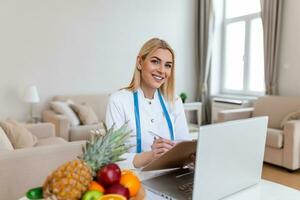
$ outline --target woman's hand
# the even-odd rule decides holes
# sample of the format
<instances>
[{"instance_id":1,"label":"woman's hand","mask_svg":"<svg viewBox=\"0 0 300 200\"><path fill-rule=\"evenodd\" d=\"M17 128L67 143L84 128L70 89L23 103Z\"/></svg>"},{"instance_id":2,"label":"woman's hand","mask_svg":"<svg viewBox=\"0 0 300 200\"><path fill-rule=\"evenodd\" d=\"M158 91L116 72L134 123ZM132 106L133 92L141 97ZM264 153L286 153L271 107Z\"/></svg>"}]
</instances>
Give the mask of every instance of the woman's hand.
<instances>
[{"instance_id":1,"label":"woman's hand","mask_svg":"<svg viewBox=\"0 0 300 200\"><path fill-rule=\"evenodd\" d=\"M161 156L163 154L168 151L176 145L176 143L170 140L159 138L154 140L152 146L151 144L151 149L153 150L149 151L143 152L135 155L133 162L134 166L137 168L143 167L150 163L152 160L156 158Z\"/></svg>"},{"instance_id":2,"label":"woman's hand","mask_svg":"<svg viewBox=\"0 0 300 200\"><path fill-rule=\"evenodd\" d=\"M167 139L161 138L159 138L154 140L152 145L151 146L151 147L153 153L153 157L155 158L159 157L163 154L168 151L175 146L175 143L172 141Z\"/></svg>"}]
</instances>

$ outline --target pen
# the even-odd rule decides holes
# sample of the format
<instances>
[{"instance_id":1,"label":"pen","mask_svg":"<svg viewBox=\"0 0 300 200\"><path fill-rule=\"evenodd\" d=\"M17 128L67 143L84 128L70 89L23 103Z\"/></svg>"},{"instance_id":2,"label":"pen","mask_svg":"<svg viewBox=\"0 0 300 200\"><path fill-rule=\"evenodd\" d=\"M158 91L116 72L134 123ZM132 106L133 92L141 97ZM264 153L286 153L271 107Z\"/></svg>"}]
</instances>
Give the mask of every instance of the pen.
<instances>
[{"instance_id":1,"label":"pen","mask_svg":"<svg viewBox=\"0 0 300 200\"><path fill-rule=\"evenodd\" d=\"M166 139L162 137L156 133L150 130L147 132L150 133L154 138L155 141L157 138ZM176 143L181 142L185 140L183 140L173 140L175 141L171 141Z\"/></svg>"},{"instance_id":2,"label":"pen","mask_svg":"<svg viewBox=\"0 0 300 200\"><path fill-rule=\"evenodd\" d=\"M150 131L147 132L150 133L154 138L155 141L157 137L160 138L164 139L164 138L160 136L156 133L150 130Z\"/></svg>"}]
</instances>

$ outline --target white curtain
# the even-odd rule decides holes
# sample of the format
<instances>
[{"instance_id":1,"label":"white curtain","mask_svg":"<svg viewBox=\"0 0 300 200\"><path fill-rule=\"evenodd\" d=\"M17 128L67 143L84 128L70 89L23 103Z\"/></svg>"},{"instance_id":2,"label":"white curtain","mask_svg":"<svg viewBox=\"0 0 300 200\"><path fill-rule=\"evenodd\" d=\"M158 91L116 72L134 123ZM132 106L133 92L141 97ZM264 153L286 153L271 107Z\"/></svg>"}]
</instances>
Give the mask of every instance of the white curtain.
<instances>
[{"instance_id":1,"label":"white curtain","mask_svg":"<svg viewBox=\"0 0 300 200\"><path fill-rule=\"evenodd\" d=\"M278 94L278 69L279 65L278 60L279 46L280 36L281 24L282 12L282 8L283 0L261 0L261 14L263 27L264 49L264 55L265 77L265 86L267 95L273 95Z\"/></svg>"},{"instance_id":2,"label":"white curtain","mask_svg":"<svg viewBox=\"0 0 300 200\"><path fill-rule=\"evenodd\" d=\"M212 54L212 50L214 34L215 15L214 13L213 0L200 0L198 4L198 34L199 38L198 47L198 61L199 65L198 74L199 72L198 79L199 77L198 86L198 97L202 103L202 120L204 124L209 123L211 118L210 91L209 79L210 73Z\"/></svg>"}]
</instances>

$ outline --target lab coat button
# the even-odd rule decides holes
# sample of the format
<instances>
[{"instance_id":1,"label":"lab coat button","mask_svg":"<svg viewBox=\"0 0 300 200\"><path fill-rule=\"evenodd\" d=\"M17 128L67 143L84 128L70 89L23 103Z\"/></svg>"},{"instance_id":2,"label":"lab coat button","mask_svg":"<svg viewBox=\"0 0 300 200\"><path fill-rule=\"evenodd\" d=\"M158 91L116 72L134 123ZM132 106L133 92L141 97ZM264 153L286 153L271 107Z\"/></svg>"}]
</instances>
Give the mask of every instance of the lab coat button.
<instances>
[{"instance_id":1,"label":"lab coat button","mask_svg":"<svg viewBox=\"0 0 300 200\"><path fill-rule=\"evenodd\" d=\"M151 123L155 122L154 121L154 119L151 119Z\"/></svg>"}]
</instances>

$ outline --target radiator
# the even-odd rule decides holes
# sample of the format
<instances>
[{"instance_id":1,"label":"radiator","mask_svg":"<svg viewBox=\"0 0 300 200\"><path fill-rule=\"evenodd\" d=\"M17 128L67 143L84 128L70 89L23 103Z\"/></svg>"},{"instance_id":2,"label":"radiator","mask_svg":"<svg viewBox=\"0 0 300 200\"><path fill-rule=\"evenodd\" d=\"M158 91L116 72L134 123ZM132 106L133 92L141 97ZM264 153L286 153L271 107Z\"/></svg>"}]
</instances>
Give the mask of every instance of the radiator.
<instances>
[{"instance_id":1,"label":"radiator","mask_svg":"<svg viewBox=\"0 0 300 200\"><path fill-rule=\"evenodd\" d=\"M218 112L224 110L232 109L236 109L240 108L249 107L252 105L251 101L247 100L243 100L226 98L216 98L216 97L212 99L212 110L211 119L212 123L218 122L217 121Z\"/></svg>"}]
</instances>

